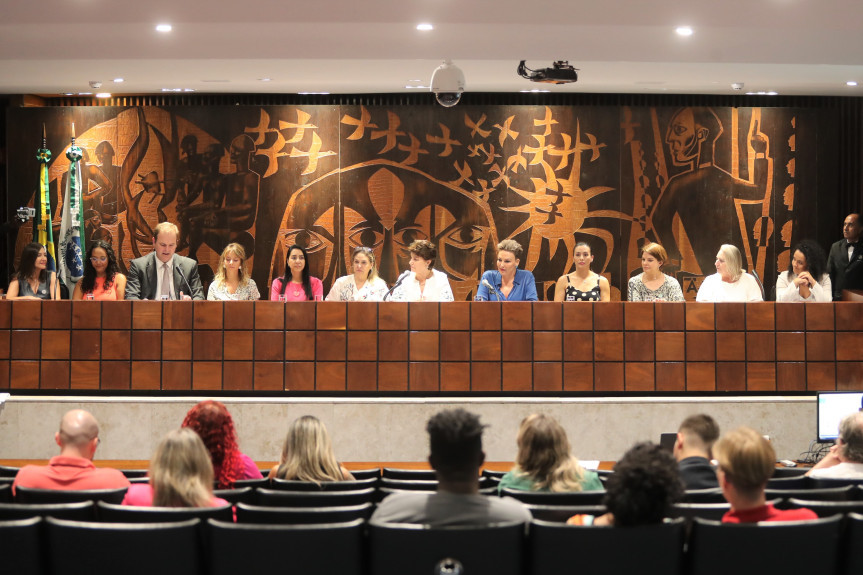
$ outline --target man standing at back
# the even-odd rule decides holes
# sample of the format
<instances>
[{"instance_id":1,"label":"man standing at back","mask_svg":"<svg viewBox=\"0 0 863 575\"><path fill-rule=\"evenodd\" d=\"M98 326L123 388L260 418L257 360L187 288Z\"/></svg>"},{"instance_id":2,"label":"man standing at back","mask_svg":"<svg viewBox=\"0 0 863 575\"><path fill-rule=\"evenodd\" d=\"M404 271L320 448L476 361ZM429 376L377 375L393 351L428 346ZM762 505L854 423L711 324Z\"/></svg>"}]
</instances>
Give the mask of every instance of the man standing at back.
<instances>
[{"instance_id":1,"label":"man standing at back","mask_svg":"<svg viewBox=\"0 0 863 575\"><path fill-rule=\"evenodd\" d=\"M68 490L110 489L128 487L130 482L119 470L107 468L96 468L92 461L100 440L98 422L89 412L82 410L73 410L66 413L61 420L59 431L55 433L55 442L61 447L61 454L52 458L47 466L28 465L20 469L13 484L13 492L18 486L30 488Z\"/></svg>"},{"instance_id":2,"label":"man standing at back","mask_svg":"<svg viewBox=\"0 0 863 575\"><path fill-rule=\"evenodd\" d=\"M861 234L863 227L859 214L851 213L845 219L843 225L843 239L836 242L832 245L828 256L827 271L830 277L833 293L833 301L841 301L843 290L863 290L863 246L861 246Z\"/></svg>"},{"instance_id":3,"label":"man standing at back","mask_svg":"<svg viewBox=\"0 0 863 575\"><path fill-rule=\"evenodd\" d=\"M710 452L713 445L719 436L719 427L711 416L704 414L698 414L687 417L680 426L677 435L677 439L673 448L673 454L678 462L680 474L687 490L718 488L718 484L714 467L710 462Z\"/></svg>"},{"instance_id":4,"label":"man standing at back","mask_svg":"<svg viewBox=\"0 0 863 575\"><path fill-rule=\"evenodd\" d=\"M179 231L175 224L168 222L162 222L153 230L154 238L154 251L147 255L131 261L128 274L125 297L130 300L201 300L205 299L196 261L176 254Z\"/></svg>"},{"instance_id":5,"label":"man standing at back","mask_svg":"<svg viewBox=\"0 0 863 575\"><path fill-rule=\"evenodd\" d=\"M479 471L484 461L485 455L482 449L482 434L484 427L477 416L462 409L454 409L440 412L432 417L427 425L430 441L429 461L438 478L438 489L436 493L397 493L384 498L370 520L377 523L404 523L427 524L433 527L460 526L476 526L509 521L530 522L531 514L520 502L508 497L499 498L479 495Z\"/></svg>"}]
</instances>

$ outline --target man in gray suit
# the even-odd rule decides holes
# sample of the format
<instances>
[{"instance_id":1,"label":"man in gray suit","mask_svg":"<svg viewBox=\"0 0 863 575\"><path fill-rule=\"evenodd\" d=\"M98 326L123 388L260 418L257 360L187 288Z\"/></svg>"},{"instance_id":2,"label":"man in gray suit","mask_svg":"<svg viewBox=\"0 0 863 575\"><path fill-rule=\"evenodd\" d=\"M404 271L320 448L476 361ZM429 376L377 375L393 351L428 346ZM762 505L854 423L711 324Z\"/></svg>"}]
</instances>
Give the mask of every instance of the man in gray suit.
<instances>
[{"instance_id":1,"label":"man in gray suit","mask_svg":"<svg viewBox=\"0 0 863 575\"><path fill-rule=\"evenodd\" d=\"M174 254L179 234L177 226L169 222L161 222L154 230L154 251L147 255L133 260L130 265L125 296L129 300L205 300L196 260Z\"/></svg>"}]
</instances>

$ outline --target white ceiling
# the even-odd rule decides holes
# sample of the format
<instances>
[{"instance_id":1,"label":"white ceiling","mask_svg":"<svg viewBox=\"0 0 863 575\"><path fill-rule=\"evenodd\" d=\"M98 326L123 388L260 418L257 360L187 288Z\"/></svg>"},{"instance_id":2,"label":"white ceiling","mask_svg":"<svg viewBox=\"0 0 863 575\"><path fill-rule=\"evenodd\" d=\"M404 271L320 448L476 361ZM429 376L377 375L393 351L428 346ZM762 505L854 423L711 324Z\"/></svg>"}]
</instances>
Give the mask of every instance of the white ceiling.
<instances>
[{"instance_id":1,"label":"white ceiling","mask_svg":"<svg viewBox=\"0 0 863 575\"><path fill-rule=\"evenodd\" d=\"M654 0L539 0L519 2L508 0L219 0L0 0L0 93L52 95L93 91L87 83L92 80L104 82L101 90L117 94L159 93L165 88L210 93L294 93L298 92L363 93L405 92L414 79L427 86L432 71L445 58L451 58L465 73L468 92L512 92L540 88L563 92L732 94L731 83L744 82L746 91L776 91L783 95L863 95L863 3L858 0L727 0L723 2ZM529 68L548 67L553 60L568 60L580 70L578 83L559 86L529 83L515 73L519 59L527 59ZM677 26L690 25L695 33L686 39L674 33ZM170 34L156 33L154 26L164 21L174 25ZM433 32L419 32L414 28L423 21L435 25ZM861 87L847 87L847 80L857 80Z\"/></svg>"}]
</instances>

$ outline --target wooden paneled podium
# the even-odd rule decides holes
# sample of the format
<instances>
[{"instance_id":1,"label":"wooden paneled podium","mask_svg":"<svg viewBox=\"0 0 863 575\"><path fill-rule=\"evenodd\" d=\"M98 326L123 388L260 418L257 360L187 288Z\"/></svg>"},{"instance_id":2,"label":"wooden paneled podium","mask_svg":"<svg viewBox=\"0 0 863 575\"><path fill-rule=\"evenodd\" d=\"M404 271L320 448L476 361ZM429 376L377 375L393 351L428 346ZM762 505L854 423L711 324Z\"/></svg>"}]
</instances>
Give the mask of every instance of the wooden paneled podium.
<instances>
[{"instance_id":1,"label":"wooden paneled podium","mask_svg":"<svg viewBox=\"0 0 863 575\"><path fill-rule=\"evenodd\" d=\"M523 394L695 392L794 392L863 389L863 303L681 303L483 302L421 303L313 302L182 302L4 301L0 301L0 390L98 390L109 394L127 390L215 393L222 391L270 394L331 394L341 392L429 394Z\"/></svg>"}]
</instances>

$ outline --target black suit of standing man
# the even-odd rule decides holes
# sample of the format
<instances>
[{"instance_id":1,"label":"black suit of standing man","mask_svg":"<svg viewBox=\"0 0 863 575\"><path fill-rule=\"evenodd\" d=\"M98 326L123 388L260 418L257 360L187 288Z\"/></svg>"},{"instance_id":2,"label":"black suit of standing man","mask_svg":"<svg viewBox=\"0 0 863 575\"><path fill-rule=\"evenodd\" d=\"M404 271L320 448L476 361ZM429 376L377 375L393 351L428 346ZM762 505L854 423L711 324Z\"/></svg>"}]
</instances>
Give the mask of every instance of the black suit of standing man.
<instances>
[{"instance_id":1,"label":"black suit of standing man","mask_svg":"<svg viewBox=\"0 0 863 575\"><path fill-rule=\"evenodd\" d=\"M172 223L162 222L154 230L154 251L147 255L133 260L130 265L127 281L125 298L129 300L159 300L163 292L172 300L204 300L204 295L196 261L192 259L175 254L178 236L178 228ZM164 284L163 267L166 262L170 267L168 277L170 285L160 287L160 278Z\"/></svg>"},{"instance_id":2,"label":"black suit of standing man","mask_svg":"<svg viewBox=\"0 0 863 575\"><path fill-rule=\"evenodd\" d=\"M843 239L836 242L831 246L827 264L827 271L831 279L834 301L841 301L843 290L863 290L863 246L861 246L861 234L863 227L859 214L852 213L845 218L843 228ZM854 244L853 251L849 248Z\"/></svg>"}]
</instances>

